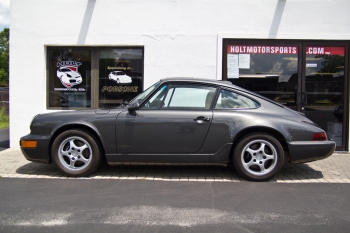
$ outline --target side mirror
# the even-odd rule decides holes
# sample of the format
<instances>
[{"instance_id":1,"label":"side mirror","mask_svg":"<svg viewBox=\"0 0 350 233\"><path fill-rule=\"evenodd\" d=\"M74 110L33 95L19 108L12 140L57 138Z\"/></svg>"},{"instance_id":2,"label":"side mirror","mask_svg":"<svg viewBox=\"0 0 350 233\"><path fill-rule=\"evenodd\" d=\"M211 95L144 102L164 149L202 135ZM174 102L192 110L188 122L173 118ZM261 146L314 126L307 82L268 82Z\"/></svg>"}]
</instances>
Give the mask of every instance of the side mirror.
<instances>
[{"instance_id":1,"label":"side mirror","mask_svg":"<svg viewBox=\"0 0 350 233\"><path fill-rule=\"evenodd\" d=\"M135 102L129 106L128 109L129 112L132 112L139 109L140 106L138 102Z\"/></svg>"}]
</instances>

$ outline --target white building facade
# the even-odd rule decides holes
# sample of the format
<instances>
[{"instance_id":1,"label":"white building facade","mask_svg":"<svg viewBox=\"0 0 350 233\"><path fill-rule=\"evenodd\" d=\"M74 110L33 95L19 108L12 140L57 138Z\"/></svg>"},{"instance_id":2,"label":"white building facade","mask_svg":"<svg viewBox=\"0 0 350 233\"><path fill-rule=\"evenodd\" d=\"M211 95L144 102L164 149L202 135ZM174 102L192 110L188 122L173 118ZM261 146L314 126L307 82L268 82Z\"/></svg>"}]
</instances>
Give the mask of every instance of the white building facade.
<instances>
[{"instance_id":1,"label":"white building facade","mask_svg":"<svg viewBox=\"0 0 350 233\"><path fill-rule=\"evenodd\" d=\"M306 116L320 125L337 144L337 151L349 151L349 90L350 0L220 0L216 1L178 0L77 0L73 1L35 0L11 0L10 63L10 147L19 147L19 137L28 134L31 120L38 113L117 106L123 102L129 100L158 80L167 77L199 77L211 79L226 80L279 102L293 109L305 112Z\"/></svg>"}]
</instances>

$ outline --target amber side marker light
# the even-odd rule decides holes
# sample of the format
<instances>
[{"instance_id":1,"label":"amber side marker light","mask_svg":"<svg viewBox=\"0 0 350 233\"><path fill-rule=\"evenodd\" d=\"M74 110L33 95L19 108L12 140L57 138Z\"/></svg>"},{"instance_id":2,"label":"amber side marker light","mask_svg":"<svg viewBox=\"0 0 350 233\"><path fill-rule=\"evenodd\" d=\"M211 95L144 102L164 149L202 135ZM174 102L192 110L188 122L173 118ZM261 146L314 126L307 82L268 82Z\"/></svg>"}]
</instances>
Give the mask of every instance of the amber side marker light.
<instances>
[{"instance_id":1,"label":"amber side marker light","mask_svg":"<svg viewBox=\"0 0 350 233\"><path fill-rule=\"evenodd\" d=\"M37 141L21 141L20 143L21 147L26 148L36 148L37 146Z\"/></svg>"},{"instance_id":2,"label":"amber side marker light","mask_svg":"<svg viewBox=\"0 0 350 233\"><path fill-rule=\"evenodd\" d=\"M312 139L312 141L323 141L327 140L327 136L325 132L321 132L323 133L314 133Z\"/></svg>"}]
</instances>

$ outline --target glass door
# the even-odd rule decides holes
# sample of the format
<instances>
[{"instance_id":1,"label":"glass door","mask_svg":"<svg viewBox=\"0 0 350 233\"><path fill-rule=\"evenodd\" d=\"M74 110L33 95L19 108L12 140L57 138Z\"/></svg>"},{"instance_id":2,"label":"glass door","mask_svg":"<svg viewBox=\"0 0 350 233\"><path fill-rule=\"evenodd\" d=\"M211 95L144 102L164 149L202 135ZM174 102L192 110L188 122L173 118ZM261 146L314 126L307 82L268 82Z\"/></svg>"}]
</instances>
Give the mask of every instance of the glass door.
<instances>
[{"instance_id":1,"label":"glass door","mask_svg":"<svg viewBox=\"0 0 350 233\"><path fill-rule=\"evenodd\" d=\"M320 46L306 45L303 50L304 56L304 71L302 76L303 80L302 103L302 110L304 110L306 116L317 124L327 132L328 137L336 142L337 146L337 150L343 150L344 148L344 106L345 95L344 94L345 80L344 76L345 70L345 46Z\"/></svg>"}]
</instances>

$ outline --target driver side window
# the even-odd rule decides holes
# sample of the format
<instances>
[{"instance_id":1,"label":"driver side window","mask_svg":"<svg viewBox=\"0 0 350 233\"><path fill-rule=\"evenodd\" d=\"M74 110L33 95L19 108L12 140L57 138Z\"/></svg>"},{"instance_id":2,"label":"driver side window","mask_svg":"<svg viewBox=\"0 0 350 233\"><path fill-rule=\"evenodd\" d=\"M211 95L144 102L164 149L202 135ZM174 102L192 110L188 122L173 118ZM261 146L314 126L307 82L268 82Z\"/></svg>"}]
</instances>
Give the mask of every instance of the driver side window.
<instances>
[{"instance_id":1,"label":"driver side window","mask_svg":"<svg viewBox=\"0 0 350 233\"><path fill-rule=\"evenodd\" d=\"M190 84L183 85L179 84L180 85L171 85L163 105L162 109L181 109L202 110L209 110L216 91L216 87L202 85Z\"/></svg>"},{"instance_id":2,"label":"driver side window","mask_svg":"<svg viewBox=\"0 0 350 233\"><path fill-rule=\"evenodd\" d=\"M165 109L163 110L186 109L209 110L214 97L216 91L216 87L202 85L182 84L178 84L174 85L163 85L140 109Z\"/></svg>"}]
</instances>

